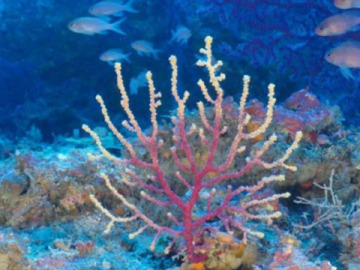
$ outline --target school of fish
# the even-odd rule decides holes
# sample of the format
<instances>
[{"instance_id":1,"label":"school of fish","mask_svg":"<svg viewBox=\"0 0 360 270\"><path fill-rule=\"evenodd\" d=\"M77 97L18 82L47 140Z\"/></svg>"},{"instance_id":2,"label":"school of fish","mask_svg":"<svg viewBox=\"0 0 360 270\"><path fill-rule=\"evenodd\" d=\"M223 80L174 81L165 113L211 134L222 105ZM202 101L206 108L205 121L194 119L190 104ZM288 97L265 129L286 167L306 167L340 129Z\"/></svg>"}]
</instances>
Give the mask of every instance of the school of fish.
<instances>
[{"instance_id":1,"label":"school of fish","mask_svg":"<svg viewBox=\"0 0 360 270\"><path fill-rule=\"evenodd\" d=\"M111 31L123 35L127 35L120 27L126 19L126 14L136 14L141 12L133 7L135 0L130 0L126 3L122 0L104 0L106 1L101 1L89 7L88 11L91 16L86 16L74 19L68 24L68 28L75 33L92 36L97 34L100 35L106 35ZM117 62L126 62L130 63L130 53L124 52L122 48L111 48L100 54L99 59L113 66ZM161 50L155 48L152 42L145 40L135 40L129 44L131 48L135 50L139 56L150 56L157 60ZM176 29L171 31L171 37L168 43L176 42L182 45L186 45L192 34L188 28L180 24ZM140 72L139 74L131 79L130 88L131 94L137 94L139 89L146 85L144 72ZM115 17L115 21L111 22L114 19Z\"/></svg>"},{"instance_id":2,"label":"school of fish","mask_svg":"<svg viewBox=\"0 0 360 270\"><path fill-rule=\"evenodd\" d=\"M319 36L337 36L347 34L347 33L360 30L360 0L334 0L334 4L338 9L346 10L341 13L333 15L321 21L315 29L315 33ZM329 63L339 67L342 74L346 79L350 79L357 81L350 69L360 68L360 43L352 40L348 40L327 51L324 58Z\"/></svg>"}]
</instances>

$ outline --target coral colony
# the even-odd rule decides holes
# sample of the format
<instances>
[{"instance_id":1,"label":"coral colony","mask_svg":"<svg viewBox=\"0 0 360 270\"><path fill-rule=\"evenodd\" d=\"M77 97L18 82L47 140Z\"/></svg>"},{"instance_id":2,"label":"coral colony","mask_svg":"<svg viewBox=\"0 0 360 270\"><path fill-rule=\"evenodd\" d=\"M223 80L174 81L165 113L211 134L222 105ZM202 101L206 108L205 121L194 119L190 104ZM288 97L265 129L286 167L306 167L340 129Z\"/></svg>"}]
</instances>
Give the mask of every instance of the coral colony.
<instances>
[{"instance_id":1,"label":"coral colony","mask_svg":"<svg viewBox=\"0 0 360 270\"><path fill-rule=\"evenodd\" d=\"M270 162L263 161L263 157L277 139L276 135L269 136L258 149L253 150L245 159L244 167L231 167L238 156L245 155L250 152L244 144L244 140L252 140L264 134L272 121L275 102L273 84L268 85L268 101L265 119L255 130L246 133L246 127L252 117L244 111L249 91L250 77L245 75L243 79L243 89L238 108L236 135L230 140L226 136L229 127L223 125L223 110L224 92L220 84L226 78L224 73L217 74L219 68L223 65L222 60L212 64L212 37L208 36L205 40L205 48L200 49L200 53L205 55L205 60L198 60L197 65L206 69L209 76L209 82L216 94L214 98L203 80L199 79L198 84L205 99L214 108L210 117L202 101L197 103L202 126L187 122L186 103L190 95L187 91L180 98L177 87L178 68L176 57L172 55L169 59L172 70L171 83L171 92L177 103L176 117L172 117L173 131L171 153L172 160L178 169L170 176L164 173L165 164L160 163L159 154L166 143L160 138L161 128L157 120L157 109L161 104L161 93L156 91L151 71L146 73L150 97L150 115L152 126L151 134L142 130L129 106L129 98L125 89L121 71L122 67L120 63L115 64L117 83L122 98L121 105L130 120L122 123L125 128L135 133L140 144L148 151L150 161L141 159L133 144L119 132L111 120L101 95L96 96L106 123L111 131L128 151L128 158L124 159L115 156L104 147L99 136L85 124L82 128L91 135L104 157L117 164L129 164L126 173L132 180L125 177L122 182L130 188L141 187L140 195L143 199L157 207L173 209L174 205L177 212L167 211L168 225L160 225L154 217L147 214L116 189L109 174L100 174L105 184L111 192L133 215L125 217L113 215L94 195L90 196L92 202L110 221L105 231L109 232L115 223L128 223L140 220L144 223L135 231L128 235L132 239L148 229L154 230L155 234L150 249L154 250L157 242L162 234L169 234L173 239L167 247L165 253L169 252L178 239L184 239L187 259L193 263L201 262L207 258L206 252L210 248L204 244L205 232L219 233L223 228L230 237L236 231L242 232L245 244L248 236L264 237L264 233L248 226L246 222L263 220L270 224L282 215L280 211L264 211L265 205L290 196L288 192L254 198L266 185L273 182L285 180L285 176L277 173L264 177L252 185L228 185L225 192L220 192L216 189L228 181L245 175L256 166L268 170L281 167L292 172L297 170L296 166L285 163L298 146L303 132L297 132L292 143L280 159ZM208 150L200 167L194 151L200 145ZM187 191L187 196L178 194L172 187L171 179L176 179ZM226 156L219 157L217 151L224 138L229 142ZM138 168L153 172L150 182L141 177ZM203 202L206 206L201 215L195 213L195 208ZM215 227L210 224L217 218L223 226ZM240 196L252 199L239 201Z\"/></svg>"},{"instance_id":2,"label":"coral colony","mask_svg":"<svg viewBox=\"0 0 360 270\"><path fill-rule=\"evenodd\" d=\"M176 0L172 1L108 0L32 0L0 0L1 35L0 64L0 270L90 269L123 270L360 270L360 39L360 0ZM121 97L112 89L116 84Z\"/></svg>"}]
</instances>

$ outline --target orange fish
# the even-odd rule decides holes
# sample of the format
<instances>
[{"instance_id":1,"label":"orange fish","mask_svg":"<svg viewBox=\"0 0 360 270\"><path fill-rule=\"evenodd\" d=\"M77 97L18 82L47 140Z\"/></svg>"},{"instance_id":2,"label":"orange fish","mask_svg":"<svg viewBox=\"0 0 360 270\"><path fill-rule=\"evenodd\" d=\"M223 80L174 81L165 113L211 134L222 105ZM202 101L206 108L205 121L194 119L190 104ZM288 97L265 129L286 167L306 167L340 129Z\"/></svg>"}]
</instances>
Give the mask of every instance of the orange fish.
<instances>
[{"instance_id":1,"label":"orange fish","mask_svg":"<svg viewBox=\"0 0 360 270\"><path fill-rule=\"evenodd\" d=\"M326 61L330 63L339 67L341 71L345 78L349 79L350 78L356 81L349 68L360 68L360 42L351 41L347 41L332 49L327 52L325 56Z\"/></svg>"},{"instance_id":2,"label":"orange fish","mask_svg":"<svg viewBox=\"0 0 360 270\"><path fill-rule=\"evenodd\" d=\"M360 0L335 0L334 3L335 6L341 9L347 9L356 8L360 8Z\"/></svg>"},{"instance_id":3,"label":"orange fish","mask_svg":"<svg viewBox=\"0 0 360 270\"><path fill-rule=\"evenodd\" d=\"M360 11L356 10L350 10L352 11L347 11L340 14L334 15L327 18L320 23L315 29L315 33L320 36L331 36L340 35L346 33L350 31L358 30L360 22Z\"/></svg>"}]
</instances>

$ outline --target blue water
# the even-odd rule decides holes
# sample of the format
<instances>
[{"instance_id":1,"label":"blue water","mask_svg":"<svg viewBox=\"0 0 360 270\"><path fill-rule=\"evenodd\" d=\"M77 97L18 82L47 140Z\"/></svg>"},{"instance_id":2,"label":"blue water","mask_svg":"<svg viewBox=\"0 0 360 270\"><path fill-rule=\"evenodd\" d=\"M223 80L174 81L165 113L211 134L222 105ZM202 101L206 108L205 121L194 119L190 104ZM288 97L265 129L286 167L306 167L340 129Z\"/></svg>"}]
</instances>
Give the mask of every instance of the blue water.
<instances>
[{"instance_id":1,"label":"blue water","mask_svg":"<svg viewBox=\"0 0 360 270\"><path fill-rule=\"evenodd\" d=\"M182 96L186 89L192 94L187 104L188 112L197 108L196 102L203 97L197 85L198 78L206 78L206 73L195 65L199 57L199 48L204 48L204 37L213 36L213 53L216 60L220 59L225 63L221 71L227 73L223 85L225 97L233 97L237 103L241 95L243 74L249 74L252 79L249 100L255 98L267 104L267 84L275 83L277 103L281 104L295 92L308 88L324 106L337 106L342 115L335 130L329 128L327 137L339 130L354 137L341 137L349 140L348 155L328 160L331 150L327 151L323 163L334 165L326 167L321 179L309 176L310 180L327 184L331 169L336 169L338 182L343 176L352 188L343 199L348 210L353 203L359 204L360 184L357 160L360 108L359 69L351 68L354 79L344 77L339 68L324 59L326 52L345 41L360 41L360 31L356 27L343 34L335 36L317 36L314 31L317 25L326 18L344 11L335 7L332 0L134 0L131 6L136 12L125 12L120 16L99 17L106 24L125 18L121 28L125 35L110 31L90 35L72 32L67 24L80 17L93 17L87 10L100 1L92 0L0 0L0 152L1 164L0 185L3 189L6 181L21 182L26 194L29 190L42 196L52 196L39 191L44 187L34 188L30 170L34 172L47 171L55 183L51 189L55 189L64 181L76 181L66 176L72 163L67 164L59 155L64 153L76 163L74 171L83 173L79 178L100 170L104 164L87 167L85 149L93 147L91 140L82 142L89 137L80 129L83 122L92 127L105 127L95 96L100 93L114 122L118 127L126 116L119 105L120 98L113 66L99 59L100 55L109 49L118 48L129 55L129 61L122 61L124 82L129 91L130 80L145 70L152 70L156 87L162 94L162 105L158 110L159 122L167 123L177 107L171 93L169 55L177 55L179 70L178 92ZM79 233L82 229L72 229L74 219L87 220L87 215L93 212L93 206L89 202L83 210L70 211L65 218L58 218L55 212L50 219L31 220L22 226L20 222L10 223L8 214L0 219L0 257L6 248L6 237L13 232L25 257L22 268L0 268L5 269L26 269L29 264L36 269L177 269L182 262L162 255L160 251L154 254L137 242L128 244L118 227L112 238L104 240L101 231L106 225L104 221L88 235ZM335 225L337 233L317 237L316 232L297 232L297 251L314 263L328 261L340 269L360 269L360 259L350 251L360 247L353 247L346 238L360 238L360 232L355 230L340 234L341 223ZM150 126L149 111L149 94L146 87L140 87L136 95L130 95L130 106L140 125L145 128ZM90 240L95 246L95 251L69 259L58 266L44 266L45 257L51 260L60 256L57 252L70 252L76 242ZM295 195L321 198L323 193L314 186L299 192L299 182L279 188L289 190ZM159 52L157 57L139 54L131 45L136 40L147 40ZM301 211L309 211L310 220L314 211L285 202L288 218L301 219ZM185 43L171 41L172 34L181 25L192 33ZM269 231L263 244L274 242L272 255L284 245L279 235L272 237ZM71 240L68 248L55 246L56 239L63 239L74 230ZM266 261L254 260L259 269L291 269L286 267L270 268L271 258ZM339 138L325 145L326 149L346 147ZM304 148L315 153L321 143L306 143ZM279 222L276 226L282 230L296 234L294 229ZM117 142L109 148L116 155L121 155L121 148ZM89 177L76 186L89 186L93 180ZM304 154L302 159L311 163L313 156ZM1 199L0 210L5 211L5 199ZM0 197L15 191L13 186ZM134 136L129 131L120 129L127 136ZM253 269L244 265L234 269ZM117 237L123 243L116 246L115 241ZM346 215L348 219L356 219L355 215ZM319 269L304 265L302 269ZM143 242L152 242L145 235ZM38 244L26 239L38 239ZM114 0L118 4L129 2ZM260 247L257 253L266 252ZM287 144L293 139L285 138ZM67 173L61 174L66 166ZM325 248L331 244L334 248Z\"/></svg>"}]
</instances>

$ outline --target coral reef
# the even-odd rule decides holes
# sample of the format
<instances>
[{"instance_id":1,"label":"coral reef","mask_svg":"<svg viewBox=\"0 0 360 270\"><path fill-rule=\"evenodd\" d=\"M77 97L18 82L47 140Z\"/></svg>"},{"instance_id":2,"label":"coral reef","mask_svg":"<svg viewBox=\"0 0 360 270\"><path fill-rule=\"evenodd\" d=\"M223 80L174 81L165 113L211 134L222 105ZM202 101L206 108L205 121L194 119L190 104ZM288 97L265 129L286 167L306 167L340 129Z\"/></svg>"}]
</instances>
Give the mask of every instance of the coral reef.
<instances>
[{"instance_id":1,"label":"coral reef","mask_svg":"<svg viewBox=\"0 0 360 270\"><path fill-rule=\"evenodd\" d=\"M349 15L359 16L355 1L303 0L195 0L110 1L0 0L1 35L0 60L0 269L43 270L47 269L202 270L269 270L330 270L360 270L360 128L359 105L359 63L351 56L344 65L333 58L345 48L358 49L359 41L358 17L343 29L329 28L336 19L344 20ZM95 35L80 35L69 30L68 23L86 16L114 30L120 20L123 34L91 28L84 31ZM114 90L113 61L121 62L116 68L123 110L119 110L118 93ZM81 129L82 122L89 125L98 144ZM205 35L220 41L201 49ZM294 151L298 130L303 134L301 142ZM267 82L276 82L276 105L272 84L267 88ZM251 73L251 92L248 76L238 76ZM95 17L104 11L108 17ZM98 112L99 101L104 115ZM178 55L170 58L169 68L167 55ZM351 6L353 10L339 10ZM97 102L92 98L98 93Z\"/></svg>"},{"instance_id":2,"label":"coral reef","mask_svg":"<svg viewBox=\"0 0 360 270\"><path fill-rule=\"evenodd\" d=\"M111 121L101 96L96 97L109 128L128 151L129 159L120 159L113 155L103 146L98 134L90 129L86 124L82 128L92 136L103 155L109 160L115 163L131 165L152 172L150 177L152 184L141 178L135 169L126 168L125 173L129 176L123 176L122 182L130 187L141 186L140 196L157 207L168 208L167 215L174 225L172 227L162 225L130 201L113 186L108 175L102 174L105 184L118 200L133 213L131 217L119 217L109 212L94 195L90 195L91 200L110 220L105 232L108 234L115 222L128 223L138 219L146 223L128 237L133 238L150 228L157 232L149 249L154 250L160 234L170 234L174 239L165 250L165 254L169 252L178 238L184 238L187 257L190 262L200 262L208 258L206 248L203 243L203 236L204 231L216 232L219 228L209 225L210 221L219 220L230 235L234 229L243 232L243 242L247 243L247 234L263 238L263 234L244 225L248 220L264 220L268 223L282 215L280 211L269 212L260 210L262 207L281 198L288 198L291 194L285 193L265 195L259 199L254 198L265 185L277 181L285 181L283 173L266 176L253 185L234 187L228 184L226 192L219 192L214 188L228 180L243 176L256 166L269 170L282 167L291 171L296 171L296 167L285 163L296 148L302 136L302 132L297 132L294 141L281 157L270 162L263 160L263 156L278 138L274 134L264 140L264 144L250 154L242 141L256 138L266 132L272 120L275 101L273 84L269 84L269 99L263 123L251 132L245 133L244 129L249 124L251 116L246 113L245 106L249 91L250 76L244 76L243 92L239 104L239 111L237 127L233 139L227 139L229 149L222 161L218 156L218 147L228 131L229 126L222 126L223 111L222 106L224 94L220 84L225 78L225 74L221 73L217 76L217 71L223 64L220 60L212 64L212 37L205 37L205 47L199 51L206 56L205 60L199 60L197 64L206 68L209 74L209 81L217 96L213 99L203 80L199 80L198 84L207 102L213 105L214 112L211 121L207 116L203 102L198 102L199 113L203 128L192 123L189 127L185 125L185 104L190 94L186 91L181 99L178 93L177 86L178 69L175 56L170 56L170 63L172 68L171 91L178 105L176 117L172 119L174 125L172 138L174 145L170 149L173 160L177 167L174 176L166 175L163 168L168 166L165 161L159 161L159 154L165 142L157 137L161 130L158 124L156 108L162 104L157 99L161 97L161 93L155 91L151 72L146 73L150 95L150 113L152 128L150 136L143 132L129 107L129 99L123 83L120 63L115 64L118 87L122 96L121 104L129 119L123 122L124 127L135 133L142 146L148 151L149 161L145 161L139 158L131 143L119 132ZM175 178L185 186L189 195L184 198L173 189L169 180ZM247 153L245 165L234 170L233 165L236 155ZM201 163L197 162L196 154L200 143L206 149ZM197 208L203 196L206 200L206 207L200 208L204 215L194 215L193 211ZM191 145L189 137L197 135L199 141ZM234 199L247 193L245 202ZM181 211L175 212L173 205ZM182 229L173 229L175 225Z\"/></svg>"}]
</instances>

